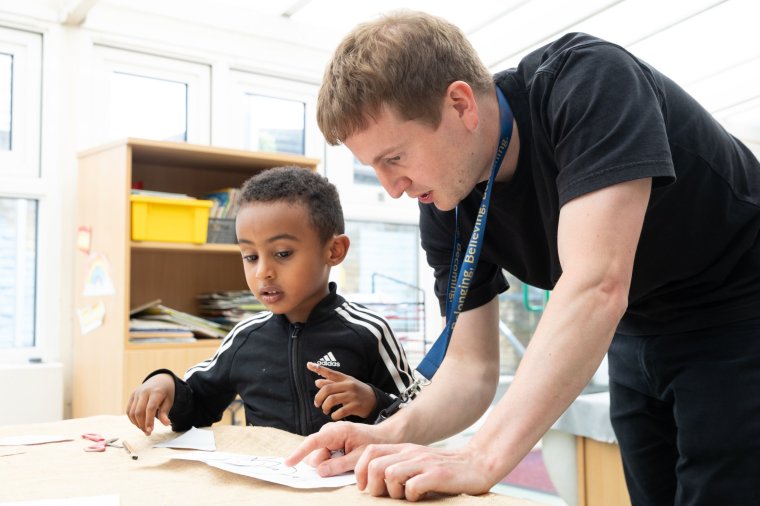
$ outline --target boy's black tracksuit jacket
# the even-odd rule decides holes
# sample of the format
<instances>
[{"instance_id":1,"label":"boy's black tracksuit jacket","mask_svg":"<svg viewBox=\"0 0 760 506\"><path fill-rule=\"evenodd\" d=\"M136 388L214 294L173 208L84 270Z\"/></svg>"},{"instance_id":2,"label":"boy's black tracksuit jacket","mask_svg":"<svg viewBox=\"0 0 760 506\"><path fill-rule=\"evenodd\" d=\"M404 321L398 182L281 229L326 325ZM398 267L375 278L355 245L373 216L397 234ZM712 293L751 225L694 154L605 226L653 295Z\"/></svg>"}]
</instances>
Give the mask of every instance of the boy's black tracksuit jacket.
<instances>
[{"instance_id":1,"label":"boy's black tracksuit jacket","mask_svg":"<svg viewBox=\"0 0 760 506\"><path fill-rule=\"evenodd\" d=\"M348 302L336 292L336 285L330 282L330 293L313 309L305 323L290 323L284 316L265 311L241 322L228 334L212 357L190 368L182 380L167 369L153 371L147 378L159 373L171 373L175 380L175 399L169 414L174 432L210 425L221 419L224 411L238 394L242 400L248 425L274 427L304 436L315 432L332 419L313 404L318 390L314 382L320 377L306 368L306 362L315 362L353 377L373 387L377 400L376 410L366 419L348 416L347 420L373 423L379 412L392 403L397 395L412 382L412 373L403 350L384 318L358 304Z\"/></svg>"}]
</instances>

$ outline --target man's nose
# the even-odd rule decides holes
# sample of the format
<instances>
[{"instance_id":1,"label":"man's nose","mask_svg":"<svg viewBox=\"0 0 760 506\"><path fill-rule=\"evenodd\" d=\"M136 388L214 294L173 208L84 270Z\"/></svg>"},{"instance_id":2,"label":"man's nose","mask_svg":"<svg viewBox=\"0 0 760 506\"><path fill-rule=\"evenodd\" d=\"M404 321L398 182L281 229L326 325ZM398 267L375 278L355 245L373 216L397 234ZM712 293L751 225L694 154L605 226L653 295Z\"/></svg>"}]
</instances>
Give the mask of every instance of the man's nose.
<instances>
[{"instance_id":1,"label":"man's nose","mask_svg":"<svg viewBox=\"0 0 760 506\"><path fill-rule=\"evenodd\" d=\"M406 189L411 185L411 180L403 175L398 174L391 170L385 169L380 169L376 168L375 171L377 178L385 190L392 198L397 199L401 197Z\"/></svg>"}]
</instances>

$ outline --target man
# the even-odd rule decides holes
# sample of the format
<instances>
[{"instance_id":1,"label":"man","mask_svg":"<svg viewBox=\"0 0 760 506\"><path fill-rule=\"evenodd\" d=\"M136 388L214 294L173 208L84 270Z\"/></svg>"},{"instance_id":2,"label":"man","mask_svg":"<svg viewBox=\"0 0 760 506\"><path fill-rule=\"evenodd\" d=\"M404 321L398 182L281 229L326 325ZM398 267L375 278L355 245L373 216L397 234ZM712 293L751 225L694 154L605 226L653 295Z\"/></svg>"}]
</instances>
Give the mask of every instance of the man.
<instances>
[{"instance_id":1,"label":"man","mask_svg":"<svg viewBox=\"0 0 760 506\"><path fill-rule=\"evenodd\" d=\"M342 41L327 69L318 102L318 121L328 143L344 143L361 162L372 165L385 189L392 197L408 196L419 199L422 244L436 276L436 291L443 305L450 294L454 230L468 243L465 259L475 239L485 236L475 275L466 279L466 296L446 356L430 385L412 402L378 426L331 424L309 438L288 460L294 462L309 454L324 476L355 468L360 486L374 494L416 500L431 492L483 494L515 467L588 382L609 348L611 418L620 444L629 491L634 504L746 504L760 501L760 299L760 165L755 157L673 82L620 47L584 34L569 34L527 56L519 66L491 77L461 32L449 23L423 13L398 13L358 27ZM498 294L507 288L501 268L530 284L553 292L510 388L472 440L462 449L444 450L421 447L465 428L479 417L492 399L498 374ZM328 460L329 450L344 449L347 456ZM496 157L507 146L503 162Z\"/></svg>"}]
</instances>

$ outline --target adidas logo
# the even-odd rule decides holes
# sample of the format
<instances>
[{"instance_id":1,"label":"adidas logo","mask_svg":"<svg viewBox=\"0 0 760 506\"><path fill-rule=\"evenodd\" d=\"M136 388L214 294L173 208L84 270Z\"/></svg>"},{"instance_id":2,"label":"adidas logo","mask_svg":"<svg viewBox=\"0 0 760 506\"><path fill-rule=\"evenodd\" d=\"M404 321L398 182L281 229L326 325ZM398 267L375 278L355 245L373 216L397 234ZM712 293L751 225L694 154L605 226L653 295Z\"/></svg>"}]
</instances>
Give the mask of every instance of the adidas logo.
<instances>
[{"instance_id":1,"label":"adidas logo","mask_svg":"<svg viewBox=\"0 0 760 506\"><path fill-rule=\"evenodd\" d=\"M317 361L317 364L328 367L340 367L340 362L338 362L332 352L328 352L328 353Z\"/></svg>"}]
</instances>

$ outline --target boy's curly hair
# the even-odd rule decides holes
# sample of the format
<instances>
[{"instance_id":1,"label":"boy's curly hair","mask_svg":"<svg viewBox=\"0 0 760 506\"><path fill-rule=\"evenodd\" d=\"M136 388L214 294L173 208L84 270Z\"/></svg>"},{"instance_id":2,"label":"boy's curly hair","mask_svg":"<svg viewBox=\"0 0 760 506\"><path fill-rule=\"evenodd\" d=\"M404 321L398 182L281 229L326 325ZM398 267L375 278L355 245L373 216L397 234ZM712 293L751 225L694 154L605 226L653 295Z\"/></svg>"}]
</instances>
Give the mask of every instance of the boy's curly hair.
<instances>
[{"instance_id":1,"label":"boy's curly hair","mask_svg":"<svg viewBox=\"0 0 760 506\"><path fill-rule=\"evenodd\" d=\"M286 202L290 204L300 204L304 205L309 216L310 223L324 243L335 235L343 234L345 230L343 213L337 189L324 177L313 171L299 167L285 166L266 170L248 179L242 186L240 208L252 202Z\"/></svg>"}]
</instances>

